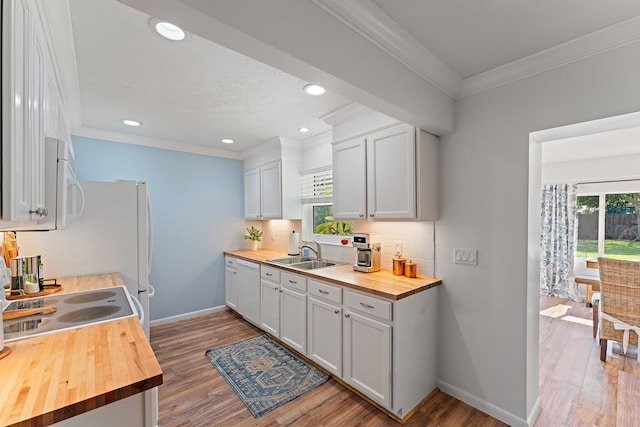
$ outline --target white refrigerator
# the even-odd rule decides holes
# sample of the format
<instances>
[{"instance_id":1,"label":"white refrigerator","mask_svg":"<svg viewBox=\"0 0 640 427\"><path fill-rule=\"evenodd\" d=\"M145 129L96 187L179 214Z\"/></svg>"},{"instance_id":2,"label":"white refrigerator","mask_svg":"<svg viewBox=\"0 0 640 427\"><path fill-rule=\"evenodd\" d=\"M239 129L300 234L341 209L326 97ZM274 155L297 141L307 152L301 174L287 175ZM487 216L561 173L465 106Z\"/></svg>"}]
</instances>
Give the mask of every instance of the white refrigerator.
<instances>
[{"instance_id":1,"label":"white refrigerator","mask_svg":"<svg viewBox=\"0 0 640 427\"><path fill-rule=\"evenodd\" d=\"M152 242L151 213L146 184L134 181L99 182L95 181L79 181L85 196L84 209L78 220L65 229L45 232L17 232L17 240L22 255L41 255L46 279L92 274L119 272L130 293L140 301L144 312L142 327L149 338L149 299L154 294L149 282ZM150 427L157 426L157 389L154 389L127 399L129 405L133 402L136 421L128 418L127 425ZM123 415L115 414L111 404L103 408L106 417ZM116 419L105 419L105 425L110 425ZM94 412L66 420L71 421ZM91 425L96 426L94 417Z\"/></svg>"}]
</instances>

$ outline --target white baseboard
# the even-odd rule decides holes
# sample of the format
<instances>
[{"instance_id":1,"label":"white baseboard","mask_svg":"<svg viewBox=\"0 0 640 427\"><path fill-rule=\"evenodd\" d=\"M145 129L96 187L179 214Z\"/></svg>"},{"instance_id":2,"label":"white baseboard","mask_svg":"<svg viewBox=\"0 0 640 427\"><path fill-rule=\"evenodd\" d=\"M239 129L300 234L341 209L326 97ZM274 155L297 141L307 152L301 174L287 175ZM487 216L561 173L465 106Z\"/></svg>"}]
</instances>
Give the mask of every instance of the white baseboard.
<instances>
[{"instance_id":1,"label":"white baseboard","mask_svg":"<svg viewBox=\"0 0 640 427\"><path fill-rule=\"evenodd\" d=\"M150 321L150 327L152 327L166 324L189 319L206 314L210 314L216 312L223 311L227 309L225 305L206 309L163 318Z\"/></svg>"},{"instance_id":2,"label":"white baseboard","mask_svg":"<svg viewBox=\"0 0 640 427\"><path fill-rule=\"evenodd\" d=\"M439 379L437 383L440 390L473 407L484 412L493 417L513 427L529 427L530 425L528 421L500 408L489 402L443 381ZM539 404L535 406L539 408Z\"/></svg>"},{"instance_id":3,"label":"white baseboard","mask_svg":"<svg viewBox=\"0 0 640 427\"><path fill-rule=\"evenodd\" d=\"M528 425L532 427L535 423L537 419L541 409L541 399L539 395L534 406L529 414L528 419Z\"/></svg>"}]
</instances>

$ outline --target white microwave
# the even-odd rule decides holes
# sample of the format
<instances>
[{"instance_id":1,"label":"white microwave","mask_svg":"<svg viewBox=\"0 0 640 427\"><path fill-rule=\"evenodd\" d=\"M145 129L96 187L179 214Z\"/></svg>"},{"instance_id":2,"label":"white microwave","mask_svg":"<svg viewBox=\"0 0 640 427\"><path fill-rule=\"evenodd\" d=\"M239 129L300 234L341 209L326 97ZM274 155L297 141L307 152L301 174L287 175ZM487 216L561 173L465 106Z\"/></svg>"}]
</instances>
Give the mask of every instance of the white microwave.
<instances>
[{"instance_id":1,"label":"white microwave","mask_svg":"<svg viewBox=\"0 0 640 427\"><path fill-rule=\"evenodd\" d=\"M76 177L76 167L71 142L47 137L45 141L45 158L44 193L45 199L44 208L48 211L46 215L34 221L11 229L17 231L34 231L57 230L63 229L75 221L81 214L84 207L84 195L81 187Z\"/></svg>"}]
</instances>

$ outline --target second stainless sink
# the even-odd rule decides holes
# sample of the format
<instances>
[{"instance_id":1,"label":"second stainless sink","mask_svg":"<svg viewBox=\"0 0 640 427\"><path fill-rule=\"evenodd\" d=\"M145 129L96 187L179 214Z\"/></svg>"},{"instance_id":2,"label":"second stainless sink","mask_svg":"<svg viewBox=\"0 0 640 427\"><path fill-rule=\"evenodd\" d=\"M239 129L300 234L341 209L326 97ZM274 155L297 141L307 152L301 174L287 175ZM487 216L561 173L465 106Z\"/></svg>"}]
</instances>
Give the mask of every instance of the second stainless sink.
<instances>
[{"instance_id":1,"label":"second stainless sink","mask_svg":"<svg viewBox=\"0 0 640 427\"><path fill-rule=\"evenodd\" d=\"M292 264L310 261L312 261L316 259L315 257L303 256L291 256L289 257L279 258L273 259L269 259L268 261L277 263L282 264L288 264L286 265Z\"/></svg>"},{"instance_id":2,"label":"second stainless sink","mask_svg":"<svg viewBox=\"0 0 640 427\"><path fill-rule=\"evenodd\" d=\"M290 257L279 258L271 259L267 260L267 261L279 264L288 265L289 267L304 270L310 270L334 266L344 264L339 262L324 260L318 260L314 257L302 256L292 256Z\"/></svg>"},{"instance_id":3,"label":"second stainless sink","mask_svg":"<svg viewBox=\"0 0 640 427\"><path fill-rule=\"evenodd\" d=\"M310 261L302 262L291 265L291 267L296 268L307 270L334 266L339 264L331 261L321 260L312 260Z\"/></svg>"}]
</instances>

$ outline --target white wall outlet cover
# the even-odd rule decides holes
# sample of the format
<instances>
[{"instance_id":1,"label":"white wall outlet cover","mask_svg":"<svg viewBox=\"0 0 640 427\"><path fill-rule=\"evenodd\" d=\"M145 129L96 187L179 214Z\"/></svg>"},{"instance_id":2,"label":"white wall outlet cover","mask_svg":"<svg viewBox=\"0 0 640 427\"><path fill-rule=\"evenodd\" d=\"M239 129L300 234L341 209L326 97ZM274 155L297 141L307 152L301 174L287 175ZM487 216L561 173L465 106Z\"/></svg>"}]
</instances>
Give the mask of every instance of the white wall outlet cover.
<instances>
[{"instance_id":1,"label":"white wall outlet cover","mask_svg":"<svg viewBox=\"0 0 640 427\"><path fill-rule=\"evenodd\" d=\"M271 240L275 240L276 239L276 235L275 231L272 231L271 234Z\"/></svg>"}]
</instances>

